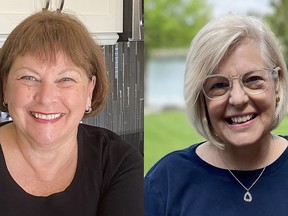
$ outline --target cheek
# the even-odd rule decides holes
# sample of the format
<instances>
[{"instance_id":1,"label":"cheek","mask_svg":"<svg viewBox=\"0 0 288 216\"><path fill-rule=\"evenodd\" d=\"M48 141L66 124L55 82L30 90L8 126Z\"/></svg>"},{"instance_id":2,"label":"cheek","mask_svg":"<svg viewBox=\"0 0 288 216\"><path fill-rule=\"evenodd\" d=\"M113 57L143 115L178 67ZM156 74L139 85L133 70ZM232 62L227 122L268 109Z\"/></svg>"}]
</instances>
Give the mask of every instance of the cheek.
<instances>
[{"instance_id":1,"label":"cheek","mask_svg":"<svg viewBox=\"0 0 288 216\"><path fill-rule=\"evenodd\" d=\"M208 101L210 102L206 102L208 113L209 122L216 134L219 134L219 130L220 132L225 126L226 125L224 119L223 121L223 117L225 113L225 107L226 107L225 103L217 101Z\"/></svg>"},{"instance_id":2,"label":"cheek","mask_svg":"<svg viewBox=\"0 0 288 216\"><path fill-rule=\"evenodd\" d=\"M91 100L93 96L93 92L96 84L96 78L97 77L93 76L91 81L89 81L86 89L87 93L89 98L87 99Z\"/></svg>"},{"instance_id":3,"label":"cheek","mask_svg":"<svg viewBox=\"0 0 288 216\"><path fill-rule=\"evenodd\" d=\"M71 106L76 106L80 108L84 107L85 110L87 98L89 97L88 90L87 92L87 87L83 86L80 86L82 87L76 89L72 89L68 91L66 91L64 95L63 93L61 97L62 99L62 100L66 101L66 103L73 105Z\"/></svg>"},{"instance_id":4,"label":"cheek","mask_svg":"<svg viewBox=\"0 0 288 216\"><path fill-rule=\"evenodd\" d=\"M30 87L25 87L25 88L15 85L7 85L7 87L4 92L4 97L5 101L12 103L11 102L18 104L16 103L22 103L26 101L32 100L34 93L33 94L33 89L29 88Z\"/></svg>"},{"instance_id":5,"label":"cheek","mask_svg":"<svg viewBox=\"0 0 288 216\"><path fill-rule=\"evenodd\" d=\"M274 118L274 114L276 110L276 94L267 92L266 96L265 94L261 99L255 99L254 102L258 109L259 113L266 113L272 119Z\"/></svg>"},{"instance_id":6,"label":"cheek","mask_svg":"<svg viewBox=\"0 0 288 216\"><path fill-rule=\"evenodd\" d=\"M226 104L220 101L206 101L207 108L208 112L208 116L213 127L214 127L214 125L222 119L225 111Z\"/></svg>"}]
</instances>

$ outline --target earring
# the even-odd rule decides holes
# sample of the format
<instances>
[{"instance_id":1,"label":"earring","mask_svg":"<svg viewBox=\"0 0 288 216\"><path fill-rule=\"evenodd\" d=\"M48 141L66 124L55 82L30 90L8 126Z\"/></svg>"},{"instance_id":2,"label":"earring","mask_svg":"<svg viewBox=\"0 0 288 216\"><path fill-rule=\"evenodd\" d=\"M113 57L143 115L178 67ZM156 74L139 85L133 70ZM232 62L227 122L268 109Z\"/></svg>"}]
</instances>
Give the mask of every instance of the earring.
<instances>
[{"instance_id":1,"label":"earring","mask_svg":"<svg viewBox=\"0 0 288 216\"><path fill-rule=\"evenodd\" d=\"M88 110L85 110L85 114L90 114L92 112L92 108L90 106Z\"/></svg>"},{"instance_id":2,"label":"earring","mask_svg":"<svg viewBox=\"0 0 288 216\"><path fill-rule=\"evenodd\" d=\"M5 108L7 108L8 104L4 102L2 103Z\"/></svg>"},{"instance_id":3,"label":"earring","mask_svg":"<svg viewBox=\"0 0 288 216\"><path fill-rule=\"evenodd\" d=\"M276 98L276 103L280 102L280 97L278 95Z\"/></svg>"}]
</instances>

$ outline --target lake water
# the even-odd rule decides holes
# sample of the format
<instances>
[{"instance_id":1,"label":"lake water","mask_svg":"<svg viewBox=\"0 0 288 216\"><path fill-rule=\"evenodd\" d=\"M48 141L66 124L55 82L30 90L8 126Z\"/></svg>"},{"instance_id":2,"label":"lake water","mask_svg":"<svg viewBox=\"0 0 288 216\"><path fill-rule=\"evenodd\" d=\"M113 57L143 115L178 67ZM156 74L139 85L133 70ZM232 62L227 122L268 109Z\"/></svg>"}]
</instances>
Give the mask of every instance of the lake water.
<instances>
[{"instance_id":1,"label":"lake water","mask_svg":"<svg viewBox=\"0 0 288 216\"><path fill-rule=\"evenodd\" d=\"M145 86L146 88L145 97L145 101L146 107L153 109L162 109L168 107L177 107L184 108L183 87L183 82L185 67L185 57L163 57L161 58L154 58L149 61L147 65L146 72L147 73Z\"/></svg>"}]
</instances>

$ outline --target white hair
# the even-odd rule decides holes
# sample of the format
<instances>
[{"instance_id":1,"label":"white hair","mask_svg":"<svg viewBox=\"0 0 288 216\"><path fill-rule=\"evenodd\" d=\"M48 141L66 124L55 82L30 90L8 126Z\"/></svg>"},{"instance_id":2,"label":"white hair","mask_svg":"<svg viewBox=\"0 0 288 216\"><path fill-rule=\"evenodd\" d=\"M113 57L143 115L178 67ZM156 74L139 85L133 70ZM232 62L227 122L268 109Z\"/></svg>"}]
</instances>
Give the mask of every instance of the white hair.
<instances>
[{"instance_id":1,"label":"white hair","mask_svg":"<svg viewBox=\"0 0 288 216\"><path fill-rule=\"evenodd\" d=\"M184 80L184 97L188 116L190 121L197 131L204 137L220 148L224 148L224 144L216 134L210 122L204 96L202 92L202 85L205 78L216 70L219 64L226 54L238 45L242 41L248 38L255 42L259 48L263 59L269 68L281 67L282 72L279 78L279 87L278 96L282 99L277 104L274 120L271 126L271 130L277 127L284 117L286 113L287 95L287 71L285 62L277 41L274 35L268 26L260 20L254 17L234 14L228 14L210 22L202 28L192 41L187 57L186 64L186 68Z\"/></svg>"}]
</instances>

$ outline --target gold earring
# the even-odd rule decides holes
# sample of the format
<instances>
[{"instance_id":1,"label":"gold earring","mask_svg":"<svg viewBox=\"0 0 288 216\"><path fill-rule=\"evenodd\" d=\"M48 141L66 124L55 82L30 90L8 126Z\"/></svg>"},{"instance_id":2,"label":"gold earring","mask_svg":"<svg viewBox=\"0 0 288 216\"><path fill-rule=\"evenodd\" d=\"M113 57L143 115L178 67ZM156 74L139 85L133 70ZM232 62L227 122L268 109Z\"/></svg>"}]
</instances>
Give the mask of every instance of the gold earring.
<instances>
[{"instance_id":1,"label":"gold earring","mask_svg":"<svg viewBox=\"0 0 288 216\"><path fill-rule=\"evenodd\" d=\"M278 95L276 98L276 103L280 102L280 97Z\"/></svg>"}]
</instances>

